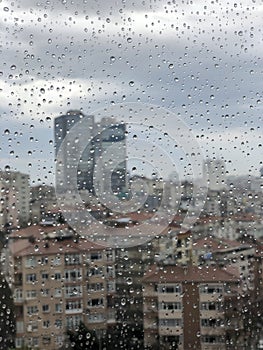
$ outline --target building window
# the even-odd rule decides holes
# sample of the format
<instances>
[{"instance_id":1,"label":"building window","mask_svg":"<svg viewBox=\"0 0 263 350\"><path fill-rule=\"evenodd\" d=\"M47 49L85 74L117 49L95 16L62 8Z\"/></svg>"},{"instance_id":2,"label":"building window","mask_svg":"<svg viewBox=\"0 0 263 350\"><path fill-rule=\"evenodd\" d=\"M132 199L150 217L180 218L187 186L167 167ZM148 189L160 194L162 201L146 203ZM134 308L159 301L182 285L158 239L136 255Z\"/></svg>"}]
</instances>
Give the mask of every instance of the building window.
<instances>
[{"instance_id":1,"label":"building window","mask_svg":"<svg viewBox=\"0 0 263 350\"><path fill-rule=\"evenodd\" d=\"M38 312L38 307L36 306L28 306L27 309L27 313L30 315L39 313Z\"/></svg>"},{"instance_id":2,"label":"building window","mask_svg":"<svg viewBox=\"0 0 263 350\"><path fill-rule=\"evenodd\" d=\"M55 342L58 346L62 346L63 345L63 341L64 341L63 335L57 335L55 338Z\"/></svg>"},{"instance_id":3,"label":"building window","mask_svg":"<svg viewBox=\"0 0 263 350\"><path fill-rule=\"evenodd\" d=\"M88 322L90 323L94 323L105 322L105 318L104 314L91 314L93 315L88 315Z\"/></svg>"},{"instance_id":4,"label":"building window","mask_svg":"<svg viewBox=\"0 0 263 350\"><path fill-rule=\"evenodd\" d=\"M55 304L55 312L57 313L61 313L62 311L62 305L60 304Z\"/></svg>"},{"instance_id":5,"label":"building window","mask_svg":"<svg viewBox=\"0 0 263 350\"><path fill-rule=\"evenodd\" d=\"M49 305L48 304L44 304L43 306L42 304L42 310L45 314L46 313L50 311Z\"/></svg>"},{"instance_id":6,"label":"building window","mask_svg":"<svg viewBox=\"0 0 263 350\"><path fill-rule=\"evenodd\" d=\"M60 319L56 319L54 325L55 323L55 327L58 328L62 328L62 320Z\"/></svg>"},{"instance_id":7,"label":"building window","mask_svg":"<svg viewBox=\"0 0 263 350\"><path fill-rule=\"evenodd\" d=\"M49 274L46 272L42 272L41 276L43 281L44 281L48 280Z\"/></svg>"},{"instance_id":8,"label":"building window","mask_svg":"<svg viewBox=\"0 0 263 350\"><path fill-rule=\"evenodd\" d=\"M114 292L116 289L115 282L111 281L109 282L107 282L107 291L110 292Z\"/></svg>"},{"instance_id":9,"label":"building window","mask_svg":"<svg viewBox=\"0 0 263 350\"><path fill-rule=\"evenodd\" d=\"M90 256L90 260L92 261L101 260L102 258L102 254L98 252L94 253L91 253Z\"/></svg>"},{"instance_id":10,"label":"building window","mask_svg":"<svg viewBox=\"0 0 263 350\"><path fill-rule=\"evenodd\" d=\"M98 291L102 291L104 290L104 286L103 283L90 283L92 284L87 284L87 291L89 292Z\"/></svg>"},{"instance_id":11,"label":"building window","mask_svg":"<svg viewBox=\"0 0 263 350\"><path fill-rule=\"evenodd\" d=\"M80 315L74 315L70 316L67 316L66 319L66 326L69 330L70 329L74 328L80 324L81 321L82 323L82 316Z\"/></svg>"},{"instance_id":12,"label":"building window","mask_svg":"<svg viewBox=\"0 0 263 350\"><path fill-rule=\"evenodd\" d=\"M82 286L78 285L73 285L75 286L66 286L65 289L65 297L68 298L72 298L81 297L82 295Z\"/></svg>"},{"instance_id":13,"label":"building window","mask_svg":"<svg viewBox=\"0 0 263 350\"><path fill-rule=\"evenodd\" d=\"M41 289L41 296L45 297L49 296L49 289Z\"/></svg>"},{"instance_id":14,"label":"building window","mask_svg":"<svg viewBox=\"0 0 263 350\"><path fill-rule=\"evenodd\" d=\"M223 288L221 286L211 285L206 285L204 286L200 286L200 293L205 294L222 294L223 292Z\"/></svg>"},{"instance_id":15,"label":"building window","mask_svg":"<svg viewBox=\"0 0 263 350\"><path fill-rule=\"evenodd\" d=\"M180 285L160 285L159 288L159 292L162 293L181 293L181 289L182 290Z\"/></svg>"},{"instance_id":16,"label":"building window","mask_svg":"<svg viewBox=\"0 0 263 350\"><path fill-rule=\"evenodd\" d=\"M181 310L181 303L179 302L162 302L160 306L160 309L163 310Z\"/></svg>"},{"instance_id":17,"label":"building window","mask_svg":"<svg viewBox=\"0 0 263 350\"><path fill-rule=\"evenodd\" d=\"M223 337L212 335L205 335L202 337L202 341L205 343L215 344L220 343L225 343L225 339Z\"/></svg>"},{"instance_id":18,"label":"building window","mask_svg":"<svg viewBox=\"0 0 263 350\"><path fill-rule=\"evenodd\" d=\"M96 299L92 299L88 301L88 307L102 307L104 305L104 301L103 298L94 298Z\"/></svg>"},{"instance_id":19,"label":"building window","mask_svg":"<svg viewBox=\"0 0 263 350\"><path fill-rule=\"evenodd\" d=\"M161 326L170 327L178 327L182 325L182 319L160 319L159 321L159 325Z\"/></svg>"},{"instance_id":20,"label":"building window","mask_svg":"<svg viewBox=\"0 0 263 350\"><path fill-rule=\"evenodd\" d=\"M221 304L218 302L202 302L201 305L201 310L205 310L209 311L216 310L220 310L221 308Z\"/></svg>"},{"instance_id":21,"label":"building window","mask_svg":"<svg viewBox=\"0 0 263 350\"><path fill-rule=\"evenodd\" d=\"M51 342L51 337L49 336L44 336L43 335L42 342L44 345L49 345Z\"/></svg>"},{"instance_id":22,"label":"building window","mask_svg":"<svg viewBox=\"0 0 263 350\"><path fill-rule=\"evenodd\" d=\"M30 290L26 291L26 299L29 299L27 300L31 299L35 299L37 296L37 291L35 290Z\"/></svg>"},{"instance_id":23,"label":"building window","mask_svg":"<svg viewBox=\"0 0 263 350\"><path fill-rule=\"evenodd\" d=\"M18 302L23 300L23 291L20 289L15 289L14 296L15 301Z\"/></svg>"},{"instance_id":24,"label":"building window","mask_svg":"<svg viewBox=\"0 0 263 350\"><path fill-rule=\"evenodd\" d=\"M48 263L48 257L41 257L40 261L38 262L42 265L47 265Z\"/></svg>"},{"instance_id":25,"label":"building window","mask_svg":"<svg viewBox=\"0 0 263 350\"><path fill-rule=\"evenodd\" d=\"M113 266L107 266L106 270L107 272L107 276L108 278L115 277L114 268Z\"/></svg>"},{"instance_id":26,"label":"building window","mask_svg":"<svg viewBox=\"0 0 263 350\"><path fill-rule=\"evenodd\" d=\"M30 322L27 326L27 332L37 332L38 330L38 323L36 322Z\"/></svg>"},{"instance_id":27,"label":"building window","mask_svg":"<svg viewBox=\"0 0 263 350\"><path fill-rule=\"evenodd\" d=\"M30 257L26 257L25 263L25 267L29 268L31 267L35 267L36 265L36 258L33 256L28 256Z\"/></svg>"},{"instance_id":28,"label":"building window","mask_svg":"<svg viewBox=\"0 0 263 350\"><path fill-rule=\"evenodd\" d=\"M79 299L78 301L74 301L66 302L66 311L75 311L79 310L78 311L82 309L82 303Z\"/></svg>"},{"instance_id":29,"label":"building window","mask_svg":"<svg viewBox=\"0 0 263 350\"><path fill-rule=\"evenodd\" d=\"M22 321L17 321L16 324L16 332L19 333L23 333L24 331L24 322Z\"/></svg>"},{"instance_id":30,"label":"building window","mask_svg":"<svg viewBox=\"0 0 263 350\"><path fill-rule=\"evenodd\" d=\"M112 262L113 260L113 252L107 252L106 254L107 260L108 262Z\"/></svg>"},{"instance_id":31,"label":"building window","mask_svg":"<svg viewBox=\"0 0 263 350\"><path fill-rule=\"evenodd\" d=\"M62 295L62 289L60 288L55 288L54 295L56 297L61 297Z\"/></svg>"},{"instance_id":32,"label":"building window","mask_svg":"<svg viewBox=\"0 0 263 350\"><path fill-rule=\"evenodd\" d=\"M26 274L26 282L29 283L33 283L37 281L37 279L36 274L32 273L34 274Z\"/></svg>"},{"instance_id":33,"label":"building window","mask_svg":"<svg viewBox=\"0 0 263 350\"><path fill-rule=\"evenodd\" d=\"M39 343L39 341L38 337L33 337L32 342L32 346L34 347L38 347Z\"/></svg>"},{"instance_id":34,"label":"building window","mask_svg":"<svg viewBox=\"0 0 263 350\"><path fill-rule=\"evenodd\" d=\"M204 327L219 327L223 325L224 323L222 319L208 318L210 319L201 319L201 326Z\"/></svg>"},{"instance_id":35,"label":"building window","mask_svg":"<svg viewBox=\"0 0 263 350\"><path fill-rule=\"evenodd\" d=\"M65 265L77 265L81 264L82 261L81 256L80 254L67 254L64 259Z\"/></svg>"},{"instance_id":36,"label":"building window","mask_svg":"<svg viewBox=\"0 0 263 350\"><path fill-rule=\"evenodd\" d=\"M65 281L67 282L71 282L79 280L81 280L82 274L81 275L81 271L80 269L76 269L74 270L66 270L64 275L65 277Z\"/></svg>"},{"instance_id":37,"label":"building window","mask_svg":"<svg viewBox=\"0 0 263 350\"><path fill-rule=\"evenodd\" d=\"M92 267L92 269L91 267L87 273L88 278L90 276L102 276L103 274L103 268L101 267Z\"/></svg>"},{"instance_id":38,"label":"building window","mask_svg":"<svg viewBox=\"0 0 263 350\"><path fill-rule=\"evenodd\" d=\"M54 280L61 280L61 273L59 272L55 272L54 275Z\"/></svg>"},{"instance_id":39,"label":"building window","mask_svg":"<svg viewBox=\"0 0 263 350\"><path fill-rule=\"evenodd\" d=\"M60 256L56 256L53 260L52 262L54 266L58 266L61 265L61 257Z\"/></svg>"},{"instance_id":40,"label":"building window","mask_svg":"<svg viewBox=\"0 0 263 350\"><path fill-rule=\"evenodd\" d=\"M15 347L18 348L22 348L24 343L23 340L23 338L17 337L15 340Z\"/></svg>"},{"instance_id":41,"label":"building window","mask_svg":"<svg viewBox=\"0 0 263 350\"><path fill-rule=\"evenodd\" d=\"M43 323L43 328L49 328L50 326L50 321L48 320L44 320Z\"/></svg>"}]
</instances>

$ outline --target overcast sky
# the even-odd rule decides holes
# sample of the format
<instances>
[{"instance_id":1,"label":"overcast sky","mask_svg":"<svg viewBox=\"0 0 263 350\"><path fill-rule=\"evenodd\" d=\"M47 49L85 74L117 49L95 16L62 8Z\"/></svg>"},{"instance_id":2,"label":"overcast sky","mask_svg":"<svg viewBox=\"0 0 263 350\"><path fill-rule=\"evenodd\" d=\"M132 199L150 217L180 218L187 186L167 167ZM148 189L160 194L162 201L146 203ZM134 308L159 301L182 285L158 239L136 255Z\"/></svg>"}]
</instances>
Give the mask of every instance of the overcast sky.
<instances>
[{"instance_id":1,"label":"overcast sky","mask_svg":"<svg viewBox=\"0 0 263 350\"><path fill-rule=\"evenodd\" d=\"M262 162L262 108L263 6L260 0L236 2L227 0L219 1L117 1L93 0L61 1L2 0L0 4L1 56L1 71L0 126L1 134L0 167L10 166L15 169L30 173L32 182L54 182L53 118L71 109L82 109L86 115L98 110L106 111L115 104L135 102L151 104L165 108L171 112L168 119L161 115L152 121L155 127L175 138L178 120L183 121L202 150L204 157L224 157L230 175L250 174L258 175ZM149 124L142 114L140 122ZM138 122L137 118L131 116L129 122Z\"/></svg>"}]
</instances>

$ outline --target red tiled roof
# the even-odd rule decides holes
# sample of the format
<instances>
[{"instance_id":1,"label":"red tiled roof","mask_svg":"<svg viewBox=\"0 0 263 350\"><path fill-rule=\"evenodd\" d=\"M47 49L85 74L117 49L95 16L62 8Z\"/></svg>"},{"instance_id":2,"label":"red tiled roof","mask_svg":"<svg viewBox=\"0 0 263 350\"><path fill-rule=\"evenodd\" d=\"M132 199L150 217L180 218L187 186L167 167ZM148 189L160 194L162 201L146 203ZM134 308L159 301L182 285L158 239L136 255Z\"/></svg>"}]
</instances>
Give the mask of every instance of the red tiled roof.
<instances>
[{"instance_id":1,"label":"red tiled roof","mask_svg":"<svg viewBox=\"0 0 263 350\"><path fill-rule=\"evenodd\" d=\"M34 243L29 243L28 241L28 246L21 251L16 254L17 256L38 255L52 255L62 253L60 254L71 253L76 253L88 251L92 250L95 251L99 250L103 250L106 248L100 245L93 242L90 242L86 240L79 240L77 243L72 240L64 240L60 241L52 240L42 241Z\"/></svg>"},{"instance_id":2,"label":"red tiled roof","mask_svg":"<svg viewBox=\"0 0 263 350\"><path fill-rule=\"evenodd\" d=\"M167 283L174 283L183 282L187 283L196 282L239 282L239 279L234 275L222 269L211 266L197 267L192 265L185 267L170 265L166 265L159 267L153 264L143 279L144 282Z\"/></svg>"},{"instance_id":3,"label":"red tiled roof","mask_svg":"<svg viewBox=\"0 0 263 350\"><path fill-rule=\"evenodd\" d=\"M237 241L224 238L206 237L205 238L201 238L194 241L193 248L193 249L197 250L208 249L212 252L223 250L231 248L235 248L244 246L248 246Z\"/></svg>"},{"instance_id":4,"label":"red tiled roof","mask_svg":"<svg viewBox=\"0 0 263 350\"><path fill-rule=\"evenodd\" d=\"M70 230L67 225L63 224L63 225L52 226L48 226L34 225L27 228L14 231L10 235L9 247L12 254L17 256L49 254L53 254L61 252L82 252L90 250L102 250L106 248L99 244L90 241L86 239L79 239L77 242L72 239L58 240L54 238L52 239L47 239L46 235L49 234L64 231L66 232ZM34 242L30 241L30 237L34 237Z\"/></svg>"}]
</instances>

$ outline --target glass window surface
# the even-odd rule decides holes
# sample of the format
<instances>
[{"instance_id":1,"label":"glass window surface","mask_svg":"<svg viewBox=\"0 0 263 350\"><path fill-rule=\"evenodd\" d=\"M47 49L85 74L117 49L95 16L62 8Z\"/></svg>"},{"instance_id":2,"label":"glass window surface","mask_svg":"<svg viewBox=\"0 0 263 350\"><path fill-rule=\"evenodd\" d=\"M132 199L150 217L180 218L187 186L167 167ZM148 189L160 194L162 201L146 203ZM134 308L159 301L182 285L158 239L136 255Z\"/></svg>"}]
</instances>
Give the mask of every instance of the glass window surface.
<instances>
[{"instance_id":1,"label":"glass window surface","mask_svg":"<svg viewBox=\"0 0 263 350\"><path fill-rule=\"evenodd\" d=\"M262 65L263 50L262 39L263 6L260 0L171 1L163 0L106 1L100 0L0 0L1 63L0 72L0 256L1 287L0 306L0 348L7 349L148 349L263 349L263 248Z\"/></svg>"}]
</instances>

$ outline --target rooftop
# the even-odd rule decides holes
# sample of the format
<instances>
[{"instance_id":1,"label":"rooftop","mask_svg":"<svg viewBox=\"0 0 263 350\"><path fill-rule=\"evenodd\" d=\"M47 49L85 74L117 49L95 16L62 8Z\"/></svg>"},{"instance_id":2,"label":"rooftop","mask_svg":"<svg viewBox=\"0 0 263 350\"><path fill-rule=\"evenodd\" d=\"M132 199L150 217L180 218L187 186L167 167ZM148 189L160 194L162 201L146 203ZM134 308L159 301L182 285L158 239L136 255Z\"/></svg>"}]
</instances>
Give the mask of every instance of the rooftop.
<instances>
[{"instance_id":1,"label":"rooftop","mask_svg":"<svg viewBox=\"0 0 263 350\"><path fill-rule=\"evenodd\" d=\"M207 266L199 267L191 265L186 267L170 265L165 265L164 267L160 267L156 265L152 265L149 269L144 278L144 282L165 283L176 283L181 282L186 283L197 282L229 282L238 283L239 279L233 274L229 272L219 268L211 266Z\"/></svg>"}]
</instances>

